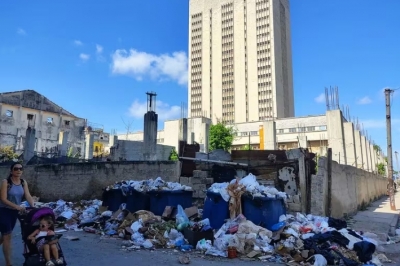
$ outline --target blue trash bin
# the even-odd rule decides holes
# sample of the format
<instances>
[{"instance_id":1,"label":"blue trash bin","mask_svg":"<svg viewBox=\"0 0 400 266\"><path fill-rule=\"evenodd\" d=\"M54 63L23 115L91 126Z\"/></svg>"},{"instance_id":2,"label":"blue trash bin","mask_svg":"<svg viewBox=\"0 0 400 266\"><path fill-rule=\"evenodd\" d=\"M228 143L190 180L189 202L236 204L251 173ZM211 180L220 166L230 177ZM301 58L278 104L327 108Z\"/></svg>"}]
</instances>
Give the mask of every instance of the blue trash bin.
<instances>
[{"instance_id":1,"label":"blue trash bin","mask_svg":"<svg viewBox=\"0 0 400 266\"><path fill-rule=\"evenodd\" d=\"M222 197L220 193L216 193L209 191L208 190L206 199L204 204L203 217L204 219L208 218L210 222L211 227L216 230L220 229L225 222L226 219L229 219L229 204Z\"/></svg>"},{"instance_id":2,"label":"blue trash bin","mask_svg":"<svg viewBox=\"0 0 400 266\"><path fill-rule=\"evenodd\" d=\"M255 224L263 227L271 231L273 225L279 222L279 217L284 214L286 214L286 208L284 200L281 198L257 197L253 197L246 195L242 195L243 209L243 214L247 219L251 221Z\"/></svg>"},{"instance_id":3,"label":"blue trash bin","mask_svg":"<svg viewBox=\"0 0 400 266\"><path fill-rule=\"evenodd\" d=\"M126 198L123 194L121 189L110 189L109 191L105 190L103 191L102 200L103 201L102 206L107 206L109 210L114 212L117 211L122 203L126 203Z\"/></svg>"},{"instance_id":4,"label":"blue trash bin","mask_svg":"<svg viewBox=\"0 0 400 266\"><path fill-rule=\"evenodd\" d=\"M140 210L144 210L149 211L150 209L150 197L147 193L137 191L133 189L131 190L130 190L127 196L127 199L126 204L127 202L126 209L128 210L132 213L136 212Z\"/></svg>"},{"instance_id":5,"label":"blue trash bin","mask_svg":"<svg viewBox=\"0 0 400 266\"><path fill-rule=\"evenodd\" d=\"M184 209L187 208L192 207L192 199L193 191L150 191L148 193L150 197L150 211L157 216L161 216L167 206L176 207L180 204Z\"/></svg>"}]
</instances>

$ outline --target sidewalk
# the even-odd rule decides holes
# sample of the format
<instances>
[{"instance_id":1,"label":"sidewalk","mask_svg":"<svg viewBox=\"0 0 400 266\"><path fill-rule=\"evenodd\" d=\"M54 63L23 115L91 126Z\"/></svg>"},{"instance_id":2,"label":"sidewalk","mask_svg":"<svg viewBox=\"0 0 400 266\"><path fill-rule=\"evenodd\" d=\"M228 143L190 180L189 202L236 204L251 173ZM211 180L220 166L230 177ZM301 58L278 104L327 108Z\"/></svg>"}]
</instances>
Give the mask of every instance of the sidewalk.
<instances>
[{"instance_id":1,"label":"sidewalk","mask_svg":"<svg viewBox=\"0 0 400 266\"><path fill-rule=\"evenodd\" d=\"M379 200L374 202L364 211L360 211L348 221L349 225L353 230L374 233L383 237L389 235L394 235L396 230L399 218L400 202L400 192L395 193L395 202L397 211L391 211L389 197L385 196L385 197Z\"/></svg>"}]
</instances>

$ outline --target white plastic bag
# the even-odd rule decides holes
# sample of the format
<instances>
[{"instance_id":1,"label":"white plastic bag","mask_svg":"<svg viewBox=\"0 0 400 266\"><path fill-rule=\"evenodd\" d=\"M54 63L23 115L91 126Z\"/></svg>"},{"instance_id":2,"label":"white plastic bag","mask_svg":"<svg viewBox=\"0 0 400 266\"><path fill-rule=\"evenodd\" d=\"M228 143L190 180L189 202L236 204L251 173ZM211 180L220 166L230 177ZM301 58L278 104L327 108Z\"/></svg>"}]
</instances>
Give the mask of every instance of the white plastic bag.
<instances>
[{"instance_id":1,"label":"white plastic bag","mask_svg":"<svg viewBox=\"0 0 400 266\"><path fill-rule=\"evenodd\" d=\"M178 205L177 209L176 222L177 225L186 224L188 224L190 221L181 205Z\"/></svg>"},{"instance_id":2,"label":"white plastic bag","mask_svg":"<svg viewBox=\"0 0 400 266\"><path fill-rule=\"evenodd\" d=\"M315 261L313 265L316 266L327 266L327 260L322 255L318 254L317 254L313 256L315 260Z\"/></svg>"}]
</instances>

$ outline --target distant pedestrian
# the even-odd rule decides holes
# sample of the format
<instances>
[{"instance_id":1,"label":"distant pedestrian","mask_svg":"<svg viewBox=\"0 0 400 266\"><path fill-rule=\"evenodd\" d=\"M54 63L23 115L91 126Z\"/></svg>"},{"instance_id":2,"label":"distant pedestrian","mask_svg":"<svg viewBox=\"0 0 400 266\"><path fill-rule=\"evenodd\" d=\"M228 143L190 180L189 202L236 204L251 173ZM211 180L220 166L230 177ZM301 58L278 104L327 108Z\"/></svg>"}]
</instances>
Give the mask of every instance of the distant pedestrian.
<instances>
[{"instance_id":1,"label":"distant pedestrian","mask_svg":"<svg viewBox=\"0 0 400 266\"><path fill-rule=\"evenodd\" d=\"M29 191L27 182L21 178L23 171L23 166L19 163L15 163L11 165L9 177L1 182L0 193L0 231L1 235L0 242L3 246L3 250L6 266L11 266L11 239L13 231L17 221L19 212L25 212L25 207L20 205L24 197L33 208L34 204L34 201Z\"/></svg>"}]
</instances>

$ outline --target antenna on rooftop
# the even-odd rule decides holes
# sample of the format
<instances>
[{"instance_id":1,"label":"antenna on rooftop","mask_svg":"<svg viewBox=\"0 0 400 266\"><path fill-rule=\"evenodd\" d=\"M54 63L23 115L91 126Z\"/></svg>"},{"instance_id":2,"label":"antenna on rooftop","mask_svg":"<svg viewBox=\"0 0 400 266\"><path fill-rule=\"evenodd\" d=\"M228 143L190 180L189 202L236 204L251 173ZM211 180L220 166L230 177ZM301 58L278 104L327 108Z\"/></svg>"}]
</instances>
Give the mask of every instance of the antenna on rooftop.
<instances>
[{"instance_id":1,"label":"antenna on rooftop","mask_svg":"<svg viewBox=\"0 0 400 266\"><path fill-rule=\"evenodd\" d=\"M157 94L154 92L146 92L147 96L147 112L156 112L156 98Z\"/></svg>"}]
</instances>

